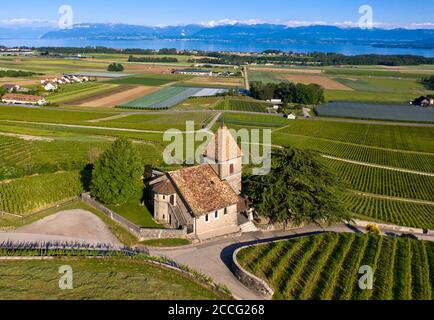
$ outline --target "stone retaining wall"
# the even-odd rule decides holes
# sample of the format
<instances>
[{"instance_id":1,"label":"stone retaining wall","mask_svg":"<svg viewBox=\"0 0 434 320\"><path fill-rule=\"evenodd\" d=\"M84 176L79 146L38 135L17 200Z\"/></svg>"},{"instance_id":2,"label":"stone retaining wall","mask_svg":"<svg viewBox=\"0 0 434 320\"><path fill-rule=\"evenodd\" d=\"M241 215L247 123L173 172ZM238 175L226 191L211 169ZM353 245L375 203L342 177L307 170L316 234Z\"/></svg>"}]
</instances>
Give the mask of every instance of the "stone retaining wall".
<instances>
[{"instance_id":1,"label":"stone retaining wall","mask_svg":"<svg viewBox=\"0 0 434 320\"><path fill-rule=\"evenodd\" d=\"M141 228L108 208L91 197L89 193L81 194L81 200L86 203L102 212L112 220L116 222L121 225L128 230L134 235L141 241L150 239L175 238L187 238L187 229L180 230L176 229L163 229L145 228Z\"/></svg>"},{"instance_id":2,"label":"stone retaining wall","mask_svg":"<svg viewBox=\"0 0 434 320\"><path fill-rule=\"evenodd\" d=\"M232 271L239 281L249 288L253 290L266 299L271 299L274 294L274 290L263 280L248 272L238 263L237 258L238 253L243 249L248 247L244 247L236 250L233 255Z\"/></svg>"}]
</instances>

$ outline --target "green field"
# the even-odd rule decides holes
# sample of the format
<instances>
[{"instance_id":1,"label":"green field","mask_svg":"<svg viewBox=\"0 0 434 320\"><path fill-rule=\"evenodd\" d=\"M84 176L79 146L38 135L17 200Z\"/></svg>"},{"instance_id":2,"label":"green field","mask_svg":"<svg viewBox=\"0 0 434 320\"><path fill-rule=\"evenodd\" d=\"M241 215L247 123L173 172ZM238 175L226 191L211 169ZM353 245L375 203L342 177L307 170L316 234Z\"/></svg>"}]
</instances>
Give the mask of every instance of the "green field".
<instances>
[{"instance_id":1,"label":"green field","mask_svg":"<svg viewBox=\"0 0 434 320\"><path fill-rule=\"evenodd\" d=\"M267 281L275 290L274 299L283 300L425 300L433 300L434 276L434 243L407 239L349 234L336 234L328 233L320 235L250 247L239 252L238 259L244 268ZM371 266L374 272L373 290L361 290L358 284L360 277L359 268L364 265Z\"/></svg>"},{"instance_id":2,"label":"green field","mask_svg":"<svg viewBox=\"0 0 434 320\"><path fill-rule=\"evenodd\" d=\"M142 261L123 258L89 259L83 258L60 258L55 260L45 261L19 261L1 262L0 267L0 274L4 275L0 279L0 300L36 300L42 298L50 300L173 300L212 300L229 298L213 292L206 287L175 271L151 265ZM72 267L74 274L73 282L74 290L59 290L59 269L60 265L68 265Z\"/></svg>"},{"instance_id":3,"label":"green field","mask_svg":"<svg viewBox=\"0 0 434 320\"><path fill-rule=\"evenodd\" d=\"M434 201L434 195L432 191L434 184L434 177L430 176L425 176L411 173L401 172L378 168L369 167L361 165L353 164L335 160L323 159L324 162L336 172L349 187L351 189L363 192L402 198L417 199L421 200Z\"/></svg>"},{"instance_id":4,"label":"green field","mask_svg":"<svg viewBox=\"0 0 434 320\"><path fill-rule=\"evenodd\" d=\"M163 228L163 226L158 224L153 220L153 216L149 211L146 206L141 205L139 199L135 199L123 205L119 206L108 206L108 208L130 221L139 227L144 228Z\"/></svg>"},{"instance_id":5,"label":"green field","mask_svg":"<svg viewBox=\"0 0 434 320\"><path fill-rule=\"evenodd\" d=\"M133 85L157 86L166 85L170 83L185 80L191 79L191 76L180 75L176 75L154 74L147 75L143 75L131 77L128 77L106 81L104 82L106 83L114 84Z\"/></svg>"},{"instance_id":6,"label":"green field","mask_svg":"<svg viewBox=\"0 0 434 320\"><path fill-rule=\"evenodd\" d=\"M261 128L262 127L270 128L275 127L281 127L286 125L290 122L282 116L274 116L255 114L230 113L225 113L219 120L230 126L236 126L257 127Z\"/></svg>"},{"instance_id":7,"label":"green field","mask_svg":"<svg viewBox=\"0 0 434 320\"><path fill-rule=\"evenodd\" d=\"M283 130L278 131L273 134L273 144L284 146L291 146L303 149L309 149L317 151L323 154L349 160L374 164L398 168L407 169L425 172L434 172L434 154L428 153L410 152L403 150L396 150L360 144L338 141L331 138L325 138L310 136L306 127L306 132L290 133L283 133ZM323 128L326 129L327 123L323 123Z\"/></svg>"},{"instance_id":8,"label":"green field","mask_svg":"<svg viewBox=\"0 0 434 320\"><path fill-rule=\"evenodd\" d=\"M214 108L216 110L242 111L250 112L254 112L267 113L267 107L270 104L258 102L255 100L230 98L232 99L225 99L218 103Z\"/></svg>"},{"instance_id":9,"label":"green field","mask_svg":"<svg viewBox=\"0 0 434 320\"><path fill-rule=\"evenodd\" d=\"M434 205L422 204L402 201L398 201L361 196L356 194L350 194L343 199L349 210L357 216L363 219L372 219L376 221L386 221L398 225L434 230Z\"/></svg>"},{"instance_id":10,"label":"green field","mask_svg":"<svg viewBox=\"0 0 434 320\"><path fill-rule=\"evenodd\" d=\"M56 104L70 103L71 102L90 97L94 95L104 93L108 93L117 87L116 85L109 85L102 83L82 83L66 85L60 87L58 91L50 95L46 98L48 102Z\"/></svg>"},{"instance_id":11,"label":"green field","mask_svg":"<svg viewBox=\"0 0 434 320\"><path fill-rule=\"evenodd\" d=\"M327 139L335 141L367 146L398 150L434 153L434 141L432 138L434 135L434 127L416 126L371 124L359 123L352 123L329 121L321 121L299 120L286 123L289 125L284 128L274 132L274 136L278 137L281 135L290 134Z\"/></svg>"},{"instance_id":12,"label":"green field","mask_svg":"<svg viewBox=\"0 0 434 320\"><path fill-rule=\"evenodd\" d=\"M28 215L37 211L45 209L58 203L78 196L84 192L82 181L82 177L79 172L60 172L62 173L46 174L16 179L11 181L4 181L0 183L0 211L11 213L23 216Z\"/></svg>"},{"instance_id":13,"label":"green field","mask_svg":"<svg viewBox=\"0 0 434 320\"><path fill-rule=\"evenodd\" d=\"M80 170L85 167L88 163L92 163L110 146L112 142L98 137L86 136L57 137L51 141L27 141L22 139L11 137L0 136L0 179L19 177L25 175L30 175L35 173L54 172L62 170ZM141 143L135 145L145 163L158 166L162 163L161 146L149 143Z\"/></svg>"}]
</instances>

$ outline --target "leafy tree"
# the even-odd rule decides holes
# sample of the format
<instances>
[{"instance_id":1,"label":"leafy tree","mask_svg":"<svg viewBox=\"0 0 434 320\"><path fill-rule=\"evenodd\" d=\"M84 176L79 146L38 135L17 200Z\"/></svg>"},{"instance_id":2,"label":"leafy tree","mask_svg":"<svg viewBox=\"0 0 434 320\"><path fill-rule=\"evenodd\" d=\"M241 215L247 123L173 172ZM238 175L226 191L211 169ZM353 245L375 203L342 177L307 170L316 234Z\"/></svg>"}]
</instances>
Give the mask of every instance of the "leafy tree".
<instances>
[{"instance_id":1,"label":"leafy tree","mask_svg":"<svg viewBox=\"0 0 434 320\"><path fill-rule=\"evenodd\" d=\"M96 163L92 174L91 189L92 196L106 204L115 205L121 205L126 203L134 198L140 190L143 185L141 180L144 170L140 155L132 143L125 139L117 139L109 149L105 151Z\"/></svg>"},{"instance_id":2,"label":"leafy tree","mask_svg":"<svg viewBox=\"0 0 434 320\"><path fill-rule=\"evenodd\" d=\"M109 65L107 70L113 72L120 72L124 71L124 68L122 64L117 63L113 63Z\"/></svg>"},{"instance_id":3,"label":"leafy tree","mask_svg":"<svg viewBox=\"0 0 434 320\"><path fill-rule=\"evenodd\" d=\"M340 222L350 220L351 216L338 198L346 191L333 172L323 164L316 153L309 151L303 151L291 148L287 148L273 152L272 159L272 168L270 174L263 176L246 176L243 181L243 192L250 197L260 215L268 218L273 222L285 222L290 221L297 225L304 223Z\"/></svg>"}]
</instances>

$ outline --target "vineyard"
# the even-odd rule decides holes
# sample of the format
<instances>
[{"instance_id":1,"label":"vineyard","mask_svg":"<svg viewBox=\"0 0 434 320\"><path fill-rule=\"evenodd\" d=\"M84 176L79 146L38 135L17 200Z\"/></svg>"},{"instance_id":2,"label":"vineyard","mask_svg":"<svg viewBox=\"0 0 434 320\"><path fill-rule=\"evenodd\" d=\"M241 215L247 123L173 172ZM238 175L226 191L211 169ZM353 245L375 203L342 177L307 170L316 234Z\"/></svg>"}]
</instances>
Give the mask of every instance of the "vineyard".
<instances>
[{"instance_id":1,"label":"vineyard","mask_svg":"<svg viewBox=\"0 0 434 320\"><path fill-rule=\"evenodd\" d=\"M388 196L433 201L434 199L433 189L434 183L434 177L390 170L359 165L328 159L323 159L342 179L348 186L351 189L363 192Z\"/></svg>"},{"instance_id":2,"label":"vineyard","mask_svg":"<svg viewBox=\"0 0 434 320\"><path fill-rule=\"evenodd\" d=\"M434 173L434 154L410 152L386 149L379 148L360 145L343 142L335 141L328 139L303 136L299 135L283 134L279 131L273 135L273 144L284 146L291 146L304 149L309 149L317 151L324 154L354 161L370 163L379 165L425 172Z\"/></svg>"},{"instance_id":3,"label":"vineyard","mask_svg":"<svg viewBox=\"0 0 434 320\"><path fill-rule=\"evenodd\" d=\"M304 121L301 120L288 123L288 126L275 132L276 138L281 134L290 134L311 137L321 138L360 145L400 150L423 152L433 153L434 147L434 127L426 127L410 126L351 123L328 121Z\"/></svg>"},{"instance_id":4,"label":"vineyard","mask_svg":"<svg viewBox=\"0 0 434 320\"><path fill-rule=\"evenodd\" d=\"M273 116L257 114L228 113L224 113L220 120L232 127L231 125L239 126L256 127L281 127L288 124L288 120L280 116Z\"/></svg>"},{"instance_id":5,"label":"vineyard","mask_svg":"<svg viewBox=\"0 0 434 320\"><path fill-rule=\"evenodd\" d=\"M267 104L261 103L255 101L232 99L224 99L213 109L218 110L227 110L234 111L255 112L266 113L267 111Z\"/></svg>"},{"instance_id":6,"label":"vineyard","mask_svg":"<svg viewBox=\"0 0 434 320\"><path fill-rule=\"evenodd\" d=\"M373 219L377 221L386 221L393 224L411 227L434 230L434 205L413 203L413 202L396 201L392 200L368 197L355 194L351 194L342 199L347 205L348 209L358 217L364 219Z\"/></svg>"},{"instance_id":7,"label":"vineyard","mask_svg":"<svg viewBox=\"0 0 434 320\"><path fill-rule=\"evenodd\" d=\"M0 183L0 211L16 214L24 216L53 205L57 203L80 195L83 191L82 178L79 172L63 172L61 173L49 174L27 177Z\"/></svg>"},{"instance_id":8,"label":"vineyard","mask_svg":"<svg viewBox=\"0 0 434 320\"><path fill-rule=\"evenodd\" d=\"M56 172L62 170L81 170L87 164L93 162L110 146L111 142L96 138L87 138L81 141L79 137L72 137L49 141L28 141L21 139L12 137L0 136L0 175L0 179L9 178L13 178L36 173ZM136 144L136 147L139 151L145 164L162 165L161 147L151 144Z\"/></svg>"},{"instance_id":9,"label":"vineyard","mask_svg":"<svg viewBox=\"0 0 434 320\"><path fill-rule=\"evenodd\" d=\"M320 235L250 247L242 250L238 253L238 260L245 269L265 280L275 289L274 299L297 300L387 300L395 299L400 300L433 300L434 276L434 243L401 238L384 237L349 234L337 234L327 233ZM373 290L363 290L359 288L358 282L360 278L359 268L364 265L371 266L374 272Z\"/></svg>"}]
</instances>

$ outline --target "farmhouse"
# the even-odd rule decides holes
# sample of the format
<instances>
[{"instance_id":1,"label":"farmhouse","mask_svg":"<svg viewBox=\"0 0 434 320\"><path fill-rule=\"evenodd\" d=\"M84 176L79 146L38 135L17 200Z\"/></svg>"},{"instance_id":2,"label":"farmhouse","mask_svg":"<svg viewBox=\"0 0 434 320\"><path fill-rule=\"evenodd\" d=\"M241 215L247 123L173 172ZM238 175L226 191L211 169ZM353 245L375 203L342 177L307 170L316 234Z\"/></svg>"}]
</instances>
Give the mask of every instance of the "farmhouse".
<instances>
[{"instance_id":1,"label":"farmhouse","mask_svg":"<svg viewBox=\"0 0 434 320\"><path fill-rule=\"evenodd\" d=\"M2 98L2 102L8 104L21 104L36 105L40 105L38 106L44 105L47 103L44 97L40 96L28 95L22 94L6 93Z\"/></svg>"},{"instance_id":2,"label":"farmhouse","mask_svg":"<svg viewBox=\"0 0 434 320\"><path fill-rule=\"evenodd\" d=\"M185 70L175 70L171 73L176 74L188 75L197 76L213 76L213 75L212 71L207 70L195 69L187 69Z\"/></svg>"},{"instance_id":3,"label":"farmhouse","mask_svg":"<svg viewBox=\"0 0 434 320\"><path fill-rule=\"evenodd\" d=\"M17 93L27 93L31 91L30 89L23 87L19 86L21 85L11 84L6 84L2 86L7 92L12 93L16 92Z\"/></svg>"},{"instance_id":4,"label":"farmhouse","mask_svg":"<svg viewBox=\"0 0 434 320\"><path fill-rule=\"evenodd\" d=\"M242 153L235 140L227 127L223 125L218 130L202 156L202 165L186 168L177 171L173 171L158 177L151 182L154 210L154 219L172 228L186 228L188 233L199 239L233 233L240 231L238 220L240 213L246 211L246 202L240 197L241 189L242 163Z\"/></svg>"}]
</instances>

